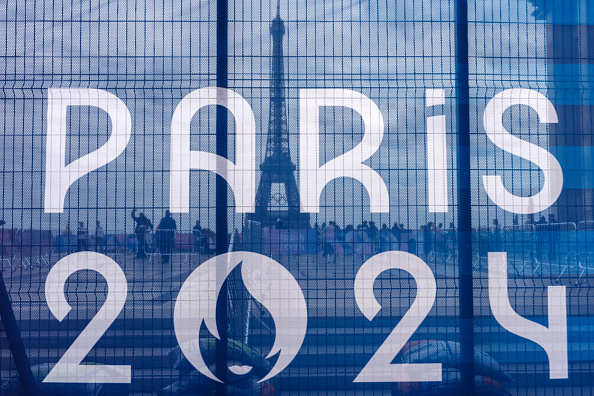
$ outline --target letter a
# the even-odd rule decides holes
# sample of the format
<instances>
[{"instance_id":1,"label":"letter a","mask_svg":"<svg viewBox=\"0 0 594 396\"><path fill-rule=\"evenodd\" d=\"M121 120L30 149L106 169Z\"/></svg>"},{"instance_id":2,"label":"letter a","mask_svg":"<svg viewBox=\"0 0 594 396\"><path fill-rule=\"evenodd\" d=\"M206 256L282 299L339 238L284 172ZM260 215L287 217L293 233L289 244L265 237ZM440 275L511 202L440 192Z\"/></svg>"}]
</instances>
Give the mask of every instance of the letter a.
<instances>
[{"instance_id":1,"label":"letter a","mask_svg":"<svg viewBox=\"0 0 594 396\"><path fill-rule=\"evenodd\" d=\"M209 87L196 90L185 96L175 109L172 119L171 128L170 193L170 211L177 213L188 213L189 209L190 177L190 169L211 171L224 178L230 186L235 195L236 213L249 213L254 212L255 206L255 120L251 108L244 98L229 89ZM190 125L193 117L198 110L209 105L219 105L228 109L236 119L236 160L235 164L224 158L209 152L190 150Z\"/></svg>"}]
</instances>

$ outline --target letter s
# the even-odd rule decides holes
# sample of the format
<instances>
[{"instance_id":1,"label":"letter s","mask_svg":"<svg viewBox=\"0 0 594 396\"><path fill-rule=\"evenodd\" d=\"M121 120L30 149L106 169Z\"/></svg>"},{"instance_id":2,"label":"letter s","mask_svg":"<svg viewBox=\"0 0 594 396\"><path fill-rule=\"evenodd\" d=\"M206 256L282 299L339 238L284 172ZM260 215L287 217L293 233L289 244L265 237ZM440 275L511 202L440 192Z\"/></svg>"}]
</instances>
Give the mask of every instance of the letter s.
<instances>
[{"instance_id":1,"label":"letter s","mask_svg":"<svg viewBox=\"0 0 594 396\"><path fill-rule=\"evenodd\" d=\"M563 184L563 176L561 166L554 156L543 148L514 136L505 129L503 125L502 116L507 109L515 105L527 105L536 111L542 123L558 123L557 114L551 102L542 94L533 90L518 88L503 91L490 100L485 109L483 119L484 127L488 137L495 145L505 151L518 156L534 163L541 169L544 175L544 180L542 188L538 193L530 197L515 196L506 190L499 175L483 175L483 182L489 198L498 206L507 211L518 214L529 214L541 212L553 205L561 193Z\"/></svg>"}]
</instances>

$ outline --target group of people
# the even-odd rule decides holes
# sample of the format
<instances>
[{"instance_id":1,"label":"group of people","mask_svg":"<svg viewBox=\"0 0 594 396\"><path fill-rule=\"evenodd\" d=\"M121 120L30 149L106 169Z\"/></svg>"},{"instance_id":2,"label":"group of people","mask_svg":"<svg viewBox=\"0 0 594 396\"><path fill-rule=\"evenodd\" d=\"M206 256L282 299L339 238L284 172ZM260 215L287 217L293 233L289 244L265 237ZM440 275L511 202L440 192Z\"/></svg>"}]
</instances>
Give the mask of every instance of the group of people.
<instances>
[{"instance_id":1,"label":"group of people","mask_svg":"<svg viewBox=\"0 0 594 396\"><path fill-rule=\"evenodd\" d=\"M380 229L374 221L363 221L358 226L348 225L343 229L332 220L327 223L323 223L321 227L316 223L314 227L318 236L318 250L325 254L327 250L327 239L329 234L332 240L339 241L353 231L365 235L368 242L375 243L377 251L384 251L393 249L404 250L423 257L427 257L432 254L439 253L446 253L455 247L457 231L452 221L446 229L442 223L429 222L416 230L407 229L403 224L396 222L390 227L384 223Z\"/></svg>"},{"instance_id":2,"label":"group of people","mask_svg":"<svg viewBox=\"0 0 594 396\"><path fill-rule=\"evenodd\" d=\"M68 223L61 234L66 236L76 235L77 247L77 252L90 250L90 243L94 243L94 250L98 252L105 251L105 231L100 221L96 221L95 232L91 235L88 229L83 221L79 221L76 233L73 232ZM168 263L175 247L175 237L177 228L177 224L171 215L170 211L166 210L165 215L160 221L154 233L155 237L156 245L161 255L163 263ZM135 225L134 232L137 241L136 258L143 259L147 257L147 253L152 249L153 243L151 232L154 228L153 224L147 216L142 212L137 214L137 210L133 209L131 215ZM198 219L192 231L193 241L193 248L194 252L206 253L210 252L209 245L209 239L212 233L209 229L202 228Z\"/></svg>"},{"instance_id":3,"label":"group of people","mask_svg":"<svg viewBox=\"0 0 594 396\"><path fill-rule=\"evenodd\" d=\"M88 230L83 221L79 221L77 230L76 234L77 238L77 252L89 250L89 242L90 236ZM94 250L98 252L104 250L105 248L104 242L105 232L101 225L100 221L96 221L96 226L95 231L93 237L94 246ZM74 235L68 223L62 234L65 235Z\"/></svg>"},{"instance_id":4,"label":"group of people","mask_svg":"<svg viewBox=\"0 0 594 396\"><path fill-rule=\"evenodd\" d=\"M156 231L156 239L163 263L168 263L175 246L175 236L177 225L169 210L166 210L165 215L158 224ZM152 239L150 233L153 229L153 225L149 218L143 213L136 214L137 210L135 208L131 214L135 224L134 234L136 235L138 245L136 258L143 259L147 257L147 252L152 243ZM77 252L89 250L89 243L90 237L88 229L83 221L79 221L76 233L77 245ZM100 221L96 221L96 225L93 237L94 245L94 250L99 252L105 250L105 231L101 225ZM68 223L62 235L74 235ZM200 223L197 221L198 232L201 232ZM196 226L194 228L196 233Z\"/></svg>"},{"instance_id":5,"label":"group of people","mask_svg":"<svg viewBox=\"0 0 594 396\"><path fill-rule=\"evenodd\" d=\"M426 257L435 252L440 253L446 253L449 244L453 247L455 240L456 231L453 223L450 223L448 231L445 230L442 223L436 224L433 222L428 222L427 225L420 226L423 236L423 255Z\"/></svg>"},{"instance_id":6,"label":"group of people","mask_svg":"<svg viewBox=\"0 0 594 396\"><path fill-rule=\"evenodd\" d=\"M156 237L157 243L161 257L162 263L168 263L175 246L175 235L177 227L176 221L172 217L170 211L166 209L165 215L158 224L156 232ZM136 216L136 208L130 213L135 223L135 233L137 237L138 245L136 258L143 259L147 257L147 249L152 243L150 232L153 228L151 221L142 213Z\"/></svg>"},{"instance_id":7,"label":"group of people","mask_svg":"<svg viewBox=\"0 0 594 396\"><path fill-rule=\"evenodd\" d=\"M409 251L427 256L435 252L446 252L450 247L454 249L456 241L456 230L453 223L450 223L449 228L445 230L442 223L429 222L420 227L415 237L407 239ZM358 226L348 225L343 229L332 220L320 227L317 222L314 226L318 236L318 243L324 252L322 238L329 231L339 238L351 231L356 231L365 233L369 240L379 243L388 233L392 235L400 246L404 233L412 231L405 229L403 224L395 222L391 228L386 223L379 229L374 221L363 221ZM163 263L168 263L175 247L177 225L168 209L155 230L155 238ZM135 233L137 241L137 251L136 258L141 259L145 258L153 245L151 233L153 229L153 224L144 213L138 213L135 208L131 214L135 224ZM84 222L80 221L76 232L77 240L77 251L89 250L89 241L93 240L95 251L101 251L105 249L105 232L99 220L97 221L92 239ZM192 230L193 246L194 252L209 252L209 239L211 231L201 227L199 219ZM501 225L497 219L493 219L489 234L489 246L496 251L503 249L503 234ZM558 222L555 218L554 214L550 214L548 220L543 216L536 222L533 217L529 217L525 225L533 225L538 230L556 231L558 227ZM550 259L554 259L556 255L554 246L556 241L556 233L547 233L549 240L544 241L545 233L539 233L538 242L544 245L548 242ZM73 234L68 224L62 234L69 235ZM274 228L282 229L285 225L279 220ZM516 218L513 225L518 225Z\"/></svg>"},{"instance_id":8,"label":"group of people","mask_svg":"<svg viewBox=\"0 0 594 396\"><path fill-rule=\"evenodd\" d=\"M395 222L391 228L387 224L383 224L380 230L374 221L368 221L364 220L362 223L356 226L352 225L347 225L343 230L335 221L330 221L327 223L323 223L320 227L318 223L313 224L318 236L318 241L319 249L322 253L326 253L326 245L323 240L327 235L330 231L338 241L350 232L356 231L365 234L369 240L381 247L381 237L385 238L387 234L393 235L399 246L402 239L402 234L410 230L405 229L404 225L397 222Z\"/></svg>"},{"instance_id":9,"label":"group of people","mask_svg":"<svg viewBox=\"0 0 594 396\"><path fill-rule=\"evenodd\" d=\"M549 214L548 220L542 215L537 222L532 215L525 224L535 226L537 239L536 248L536 254L537 258L544 258L544 246L548 247L548 257L550 261L557 259L557 248L559 236L557 231L560 231L560 225L554 214Z\"/></svg>"},{"instance_id":10,"label":"group of people","mask_svg":"<svg viewBox=\"0 0 594 396\"><path fill-rule=\"evenodd\" d=\"M375 242L380 248L382 239L388 232L393 235L400 245L401 241L406 240L408 251L423 258L429 257L434 254L445 254L456 250L457 236L457 231L452 221L446 229L442 223L429 222L420 226L418 230L406 230L403 224L396 223L391 227L384 223L380 230L373 221L364 221L356 227L349 225L342 229L333 221L323 223L321 227L316 223L314 227L318 234L319 250L324 253L325 249L324 238L327 234L327 229L335 235L343 235L351 231L364 232L369 240ZM535 232L536 256L543 256L546 247L548 251L548 255L551 260L556 259L559 223L554 214L549 214L548 219L542 215L537 221L533 216L529 216L525 224L527 226L532 226ZM505 247L505 236L499 220L494 218L487 232L473 229L477 242L486 241L481 246L492 251L502 251ZM514 226L519 226L519 220L517 216L514 220ZM409 236L403 240L403 235L408 232Z\"/></svg>"},{"instance_id":11,"label":"group of people","mask_svg":"<svg viewBox=\"0 0 594 396\"><path fill-rule=\"evenodd\" d=\"M166 209L165 215L160 221L155 231L156 244L161 254L162 263L168 263L175 247L175 237L177 228L177 224L171 215L170 211ZM147 252L152 243L150 232L153 228L151 221L142 213L136 214L136 208L130 213L135 223L135 233L137 237L138 245L136 258L142 259L147 257ZM208 252L209 238L210 230L202 228L198 219L192 230L194 252Z\"/></svg>"},{"instance_id":12,"label":"group of people","mask_svg":"<svg viewBox=\"0 0 594 396\"><path fill-rule=\"evenodd\" d=\"M355 227L352 225L347 225L344 229L344 231L362 231L367 233L370 238L374 238L380 230L374 221L367 221L365 220L360 224ZM396 221L391 228L386 224L384 223L381 228L381 231L388 231L394 234L398 238L402 232L405 228L403 224L398 224ZM330 221L327 223L323 223L320 228L317 222L314 225L314 229L320 232L329 229L337 231L342 231L341 227L334 221Z\"/></svg>"},{"instance_id":13,"label":"group of people","mask_svg":"<svg viewBox=\"0 0 594 396\"><path fill-rule=\"evenodd\" d=\"M193 251L196 253L211 253L210 244L210 237L215 234L208 228L202 228L199 220L197 220L195 225L192 230L193 242Z\"/></svg>"}]
</instances>

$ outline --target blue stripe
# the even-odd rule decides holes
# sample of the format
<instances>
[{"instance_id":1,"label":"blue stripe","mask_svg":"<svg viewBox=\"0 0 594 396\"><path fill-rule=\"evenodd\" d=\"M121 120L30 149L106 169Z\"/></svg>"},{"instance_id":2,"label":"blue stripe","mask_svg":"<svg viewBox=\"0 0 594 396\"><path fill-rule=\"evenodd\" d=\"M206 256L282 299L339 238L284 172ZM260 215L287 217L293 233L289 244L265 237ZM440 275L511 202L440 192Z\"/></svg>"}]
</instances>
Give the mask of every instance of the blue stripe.
<instances>
[{"instance_id":1,"label":"blue stripe","mask_svg":"<svg viewBox=\"0 0 594 396\"><path fill-rule=\"evenodd\" d=\"M555 24L594 24L594 10L592 7L588 7L588 2L591 0L530 0L533 4L537 5L539 10L543 10L546 15L546 21Z\"/></svg>"},{"instance_id":2,"label":"blue stripe","mask_svg":"<svg viewBox=\"0 0 594 396\"><path fill-rule=\"evenodd\" d=\"M571 146L558 146L550 148L551 153L556 157L562 167L564 180L563 189L583 189L594 188L594 146L583 146L579 147Z\"/></svg>"}]
</instances>

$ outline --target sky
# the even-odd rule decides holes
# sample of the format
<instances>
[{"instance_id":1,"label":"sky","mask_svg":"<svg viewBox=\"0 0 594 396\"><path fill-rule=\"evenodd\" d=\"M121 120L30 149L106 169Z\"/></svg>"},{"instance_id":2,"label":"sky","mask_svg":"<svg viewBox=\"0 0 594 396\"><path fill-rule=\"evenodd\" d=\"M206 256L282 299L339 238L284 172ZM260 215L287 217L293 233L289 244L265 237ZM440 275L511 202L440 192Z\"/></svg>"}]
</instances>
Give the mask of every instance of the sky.
<instances>
[{"instance_id":1,"label":"sky","mask_svg":"<svg viewBox=\"0 0 594 396\"><path fill-rule=\"evenodd\" d=\"M179 101L194 89L216 85L216 1L72 2L6 2L0 12L0 71L2 75L0 109L0 143L3 154L1 214L11 227L60 230L81 220L88 224L100 220L108 230L131 232L133 227L129 213L136 206L156 223L168 206L171 115ZM455 201L455 49L453 1L331 1L295 0L281 3L280 12L288 30L284 38L288 120L293 162L298 164L299 90L309 88L345 88L368 95L380 108L386 125L382 146L367 163L385 179L390 195L390 213L370 215L367 194L358 182L341 179L329 184L322 193L320 212L311 222L335 220L342 226L368 220L391 224L397 221L413 228L432 220L448 224L456 216L453 208L446 214L428 214L426 192L425 121L428 116L445 114L447 126L450 203ZM482 126L482 112L488 100L505 88L525 87L547 93L546 41L544 24L531 16L533 6L522 0L495 0L480 2L469 10L471 67L471 132L476 150L473 161L476 202L482 205L476 217L485 224L493 217L512 219L487 199L478 177L504 167L512 158L488 142ZM43 210L47 89L51 87L104 88L125 102L132 116L132 138L125 152L116 160L74 183L68 193L63 214L46 214ZM255 115L257 135L256 163L262 162L268 123L270 54L271 50L270 21L276 12L276 2L234 2L230 8L229 86L248 101ZM326 109L321 120L321 162L326 162L355 146L362 137L361 118L347 108ZM79 108L69 111L68 162L104 145L109 135L110 121L104 112L91 108ZM179 228L190 229L198 218L205 227L215 228L214 175L195 170L191 176L190 214L176 216ZM544 147L548 144L547 129L539 126L534 113L515 110L506 115L506 125L525 139ZM214 110L203 109L193 119L191 149L214 152ZM538 168L519 161L519 169L502 173L518 194L533 194L540 184ZM424 96L426 88L443 88L446 92L446 105L437 109L425 109ZM231 214L232 226L241 227L241 216ZM235 146L230 138L231 160Z\"/></svg>"}]
</instances>

